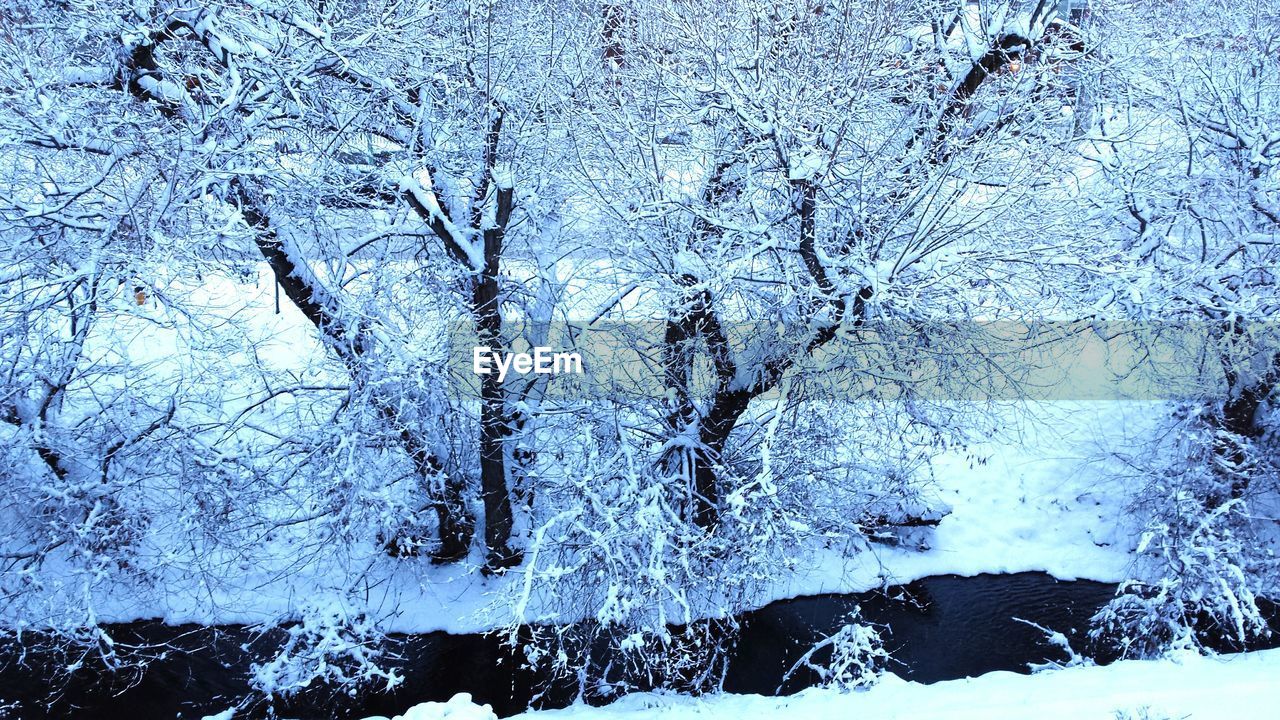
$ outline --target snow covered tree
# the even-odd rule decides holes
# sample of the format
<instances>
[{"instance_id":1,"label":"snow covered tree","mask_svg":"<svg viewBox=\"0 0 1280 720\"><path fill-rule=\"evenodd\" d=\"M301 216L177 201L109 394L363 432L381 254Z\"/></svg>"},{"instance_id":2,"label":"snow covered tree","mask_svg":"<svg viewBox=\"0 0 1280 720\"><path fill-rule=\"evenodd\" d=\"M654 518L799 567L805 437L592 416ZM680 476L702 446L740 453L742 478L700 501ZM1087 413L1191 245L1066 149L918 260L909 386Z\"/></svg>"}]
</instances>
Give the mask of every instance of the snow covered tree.
<instances>
[{"instance_id":1,"label":"snow covered tree","mask_svg":"<svg viewBox=\"0 0 1280 720\"><path fill-rule=\"evenodd\" d=\"M1257 598L1274 587L1274 563L1259 554L1251 508L1274 497L1277 473L1267 407L1280 375L1273 327L1280 139L1274 9L1259 1L1237 17L1207 3L1170 3L1177 21L1154 25L1139 4L1010 0L566 1L436 0L62 3L14 0L4 10L25 32L0 31L0 509L9 526L0 555L4 618L65 631L74 646L118 660L96 614L103 598L181 596L207 612L262 573L309 598L267 621L292 627L278 655L256 666L263 691L288 694L316 679L344 686L398 681L378 656L384 623L357 595L427 569L413 555L505 576L513 625L540 624L528 660L577 677L596 695L644 686L716 687L736 613L812 551L864 552L870 542L927 543L918 532L946 512L926 492L930 456L964 442L984 399L1020 392L1027 340L1042 316L1193 321L1209 339L1186 347L1203 369L1173 438L1135 496L1151 570L1102 622L1161 644L1205 611L1241 639L1258 630ZM548 345L582 353L587 372L560 378L471 373L472 347L503 355ZM839 637L829 680L855 685L882 655L873 637L853 625ZM1184 28L1223 22L1212 43Z\"/></svg>"},{"instance_id":2,"label":"snow covered tree","mask_svg":"<svg viewBox=\"0 0 1280 720\"><path fill-rule=\"evenodd\" d=\"M210 597L265 567L327 567L359 573L333 552L359 554L376 542L400 556L426 548L441 562L468 557L476 515L484 519L487 569L515 564L507 464L528 422L540 384L510 389L486 378L475 395L456 376L462 338L500 350L535 334L551 300L536 279L511 287L501 264L507 247L542 237L559 201L550 171L572 78L556 71L595 59L596 44L554 25L554 13L513 3L247 3L235 7L116 2L81 9L33 0L4 10L31 32L0 36L0 147L5 167L0 202L4 233L2 401L7 531L3 558L6 617L47 630L64 628L108 659L114 652L96 617L97 604L116 595ZM284 315L314 328L283 352L251 317L256 298L220 297L209 290L230 277L234 294L262 260L287 303ZM367 615L315 612L323 621L359 618L367 640ZM519 308L525 323L508 328L503 307Z\"/></svg>"},{"instance_id":3,"label":"snow covered tree","mask_svg":"<svg viewBox=\"0 0 1280 720\"><path fill-rule=\"evenodd\" d=\"M1036 202L1027 189L1054 176L1063 108L1072 101L1053 75L1077 42L1054 31L1052 8L1042 3L1018 12L1017 3L954 7L934 2L833 8L811 3L744 3L701 8L659 4L637 5L632 14L648 12L626 51L640 60L622 78L612 115L601 109L602 123L615 119L603 151L640 173L599 189L602 205L632 229L635 246L618 250L668 303L662 362L673 463L689 473L691 520L705 529L716 525L725 491L718 476L734 432L754 399L774 391L805 359L848 352L864 329L895 334L941 318L969 318L982 301L973 283L986 282L1006 296L1034 279L1027 271L991 277L1003 259L1025 263L1035 228L1000 222L1007 213ZM709 361L707 388L693 386L697 353ZM761 328L784 328L780 336L750 337ZM976 253L980 232L989 249Z\"/></svg>"},{"instance_id":4,"label":"snow covered tree","mask_svg":"<svg viewBox=\"0 0 1280 720\"><path fill-rule=\"evenodd\" d=\"M608 248L618 291L593 304L583 338L596 326L613 341L582 340L587 365L627 368L581 391L599 404L581 414L568 443L587 450L558 477L543 477L543 496L552 498L535 524L525 582L516 594L517 621L541 622L559 598L572 598L572 613L591 614L582 649L602 635L625 657L588 682L588 689L607 693L673 676L688 683L681 661L699 670L697 688L715 687L719 642L696 617L728 618L807 551L893 537L894 526L935 524L941 512L920 493L929 454L962 439L963 400L1011 390L1017 371L1002 366L1001 333L1047 308L1074 307L1076 284L1045 281L1063 274L1087 278L1100 239L1090 226L1079 244L1071 197L1054 186L1069 175L1075 93L1059 72L1081 55L1079 34L1054 18L1051 3L770 3L747 1L723 3L636 2L626 5L627 24L614 35L627 60L609 67L606 89L583 110L595 128L576 142L588 176L580 180L601 245ZM551 652L541 657L569 674L580 670L571 654Z\"/></svg>"},{"instance_id":5,"label":"snow covered tree","mask_svg":"<svg viewBox=\"0 0 1280 720\"><path fill-rule=\"evenodd\" d=\"M0 432L4 436L0 476L6 542L0 556L0 579L7 627L62 633L112 666L124 660L97 626L96 596L107 584L143 591L181 563L157 550L156 540L191 529L201 511L182 504L197 495L214 500L252 472L252 463L218 465L202 436L211 408L227 398L218 387L217 359L246 349L229 338L205 332L225 322L214 313L194 312L180 329L151 313L158 303L188 310L189 279L200 272L195 256L229 260L208 221L210 209L198 187L208 179L188 138L167 132L171 119L138 105L130 91L152 81L89 65L91 60L123 53L119 36L100 36L93 25L102 16L74 16L37 2L6 5L6 18L27 31L0 34L7 60L0 67L0 225L3 278L0 282ZM207 527L232 510L205 507ZM184 367L175 367L174 352L186 354ZM138 39L119 28L127 45Z\"/></svg>"},{"instance_id":6,"label":"snow covered tree","mask_svg":"<svg viewBox=\"0 0 1280 720\"><path fill-rule=\"evenodd\" d=\"M274 271L283 293L311 322L356 386L371 388L364 398L409 455L436 510L439 541L434 557L449 562L466 556L473 524L463 495L467 475L478 468L489 567L497 569L519 561L509 544L513 521L507 489L508 441L514 422L505 390L493 375L481 378L475 463L453 458L439 440L443 411L412 391L411 382L384 378L386 356L402 351L405 342L361 295L370 276L393 283L388 273L364 267L419 253L434 282L459 282L478 344L505 352L512 340L503 327L502 255L516 200L511 171L537 139L532 120L559 112L555 107L535 106L541 93L553 90L548 69L533 70L542 55L564 49L562 36L530 49L516 39L537 34L547 15L500 3L331 7L262 3L235 10L167 8L121 11L96 32L120 25L117 45L103 47L117 65L68 69L62 77L42 78L39 93L57 87L73 94L90 83L115 90L152 118L155 133L191 147L183 161L209 168L198 185L174 184L182 192L200 192L243 220L247 236ZM421 224L406 223L402 209L411 208ZM413 26L429 23L435 31L423 36ZM430 235L444 252L424 247Z\"/></svg>"},{"instance_id":7,"label":"snow covered tree","mask_svg":"<svg viewBox=\"0 0 1280 720\"><path fill-rule=\"evenodd\" d=\"M1133 463L1142 470L1133 505L1143 529L1139 573L1099 620L1133 654L1150 654L1173 645L1199 644L1199 637L1220 634L1239 644L1267 631L1257 599L1276 591L1276 566L1268 551L1273 531L1255 518L1277 500L1277 453L1269 419L1280 372L1280 337L1276 333L1280 181L1280 69L1276 52L1280 15L1271 3L1172 2L1155 23L1145 8L1119 3L1107 7L1102 46L1111 70L1096 91L1103 108L1085 154L1100 179L1096 197L1119 229L1118 240L1128 254L1130 271L1119 274L1109 312L1133 323L1128 331L1152 345L1144 371L1182 396L1166 434Z\"/></svg>"}]
</instances>

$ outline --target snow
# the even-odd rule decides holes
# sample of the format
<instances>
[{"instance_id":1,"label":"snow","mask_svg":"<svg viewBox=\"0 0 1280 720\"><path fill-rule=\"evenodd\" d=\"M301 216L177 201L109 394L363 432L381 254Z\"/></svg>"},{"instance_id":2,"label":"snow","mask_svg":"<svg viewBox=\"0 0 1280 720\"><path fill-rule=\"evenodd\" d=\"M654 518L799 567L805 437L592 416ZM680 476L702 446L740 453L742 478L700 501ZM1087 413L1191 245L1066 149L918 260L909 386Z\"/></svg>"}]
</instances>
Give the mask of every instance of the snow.
<instances>
[{"instance_id":1,"label":"snow","mask_svg":"<svg viewBox=\"0 0 1280 720\"><path fill-rule=\"evenodd\" d=\"M1108 666L1075 667L1029 675L998 671L978 677L924 685L887 675L867 691L843 692L815 687L789 697L720 694L701 698L655 693L629 695L605 707L574 706L561 710L527 712L516 717L522 720L617 720L661 717L670 720L685 718L773 718L777 720L806 720L822 718L875 718L879 720L938 718L949 720L1024 720L1030 716L1046 720L1163 720L1170 717L1189 720L1273 718L1280 699L1280 649L1214 657L1189 656L1159 661L1121 661ZM447 703L424 703L407 711L401 720L467 719L484 720L497 717L486 707L475 706L467 695L458 695Z\"/></svg>"},{"instance_id":2,"label":"snow","mask_svg":"<svg viewBox=\"0 0 1280 720\"><path fill-rule=\"evenodd\" d=\"M478 705L471 702L471 695L464 693L460 693L445 703L431 702L419 704L410 709L403 715L397 716L391 720L493 720L497 718L488 705ZM375 716L366 720L389 720L384 716Z\"/></svg>"},{"instance_id":3,"label":"snow","mask_svg":"<svg viewBox=\"0 0 1280 720\"><path fill-rule=\"evenodd\" d=\"M0 550L19 588L0 610L0 627L66 627L147 618L207 624L297 621L283 655L255 668L258 687L284 693L320 678L347 684L346 661L370 672L367 650L385 632L478 631L521 621L626 620L616 606L645 603L604 582L603 605L560 595L542 610L538 582L571 571L554 565L534 575L545 535L579 511L549 492L515 526L535 529L525 565L495 579L479 575L481 548L453 567L430 567L426 558L391 559L384 549L419 530L425 448L450 450L446 416L468 412L476 397L438 402L449 312L417 311L432 301L461 306L455 262L415 293L383 265L366 280L357 260L322 254L403 233L436 240L474 273L494 265L477 233L496 221L458 225L482 175L460 170L480 148L496 189L520 191L515 223L539 229L505 257L504 293L538 285L536 300L502 319L547 341L554 317L661 321L672 314L671 274L694 274L721 326L760 318L787 328L815 297L807 268L759 263L789 254L796 208L786 184L822 180L819 220L841 253L818 252L819 265L870 285L867 318L990 320L1010 311L1072 319L1097 310L1135 319L1191 314L1232 330L1266 319L1276 300L1266 268L1275 265L1274 218L1275 76L1251 43L1276 35L1215 22L1207 2L1187 3L1210 21L1193 42L1185 20L1129 27L1124 7L1110 8L1083 60L1108 58L1108 82L1092 85L1087 67L1063 68L1062 82L1025 70L1032 57L1005 41L1039 41L1049 17L1015 2L961 3L926 29L920 16L882 29L909 57L827 54L796 21L785 31L787 52L820 64L778 62L777 46L749 48L730 15L670 12L648 28L670 71L642 117L627 109L631 84L615 83L617 103L577 105L594 76L521 43L562 18L514 13L499 44L485 44L483 98L461 91L452 74L476 48L449 4L423 9L444 24L420 47L410 21L356 13L349 32L298 17L266 0L231 7L88 13L69 32L33 16L18 51L50 50L44 69L22 67L17 115L4 108L0 146L13 155L0 214L13 222L12 327L0 338L15 354L6 393L14 427L0 426L0 471L14 467L0 524L21 525ZM1169 407L1120 399L1108 370L1129 359L1083 356L1050 387L1070 393L994 409L966 447L919 444L931 459L924 501L890 512L939 520L936 528L897 531L896 545L875 544L855 531L865 515L833 492L830 530L785 517L799 533L759 551L771 583L745 597L670 580L684 622L796 595L867 590L936 575L1029 572L1113 582L1134 576L1135 556L1163 537L1140 532L1129 476L1109 450L1140 445ZM868 693L809 692L792 699L633 697L598 713L985 716L1045 705L1066 716L1191 714L1225 690L1256 699L1253 674L1274 675L1276 655L1081 668L1027 679L1000 674L922 688L890 677ZM270 225L312 296L369 343L338 364L296 307L270 313L272 284L214 275L247 232L267 246L221 189L230 174L253 175L279 218ZM353 212L304 201L309 188L346 191L327 161L397 186L432 228L404 224L409 210ZM723 342L705 342L721 386L755 396L762 365L774 368L770 337L748 337L725 386ZM1077 115L1086 155L1072 162L1033 147L1059 111ZM725 492L727 510L742 519L756 498L777 497L767 442L758 488ZM189 31L209 52L204 66L150 47ZM513 109L507 132L474 136L469 117L496 105ZM462 696L405 717L493 717ZM536 445L564 426L535 423L502 446L556 456ZM513 400L512 407L554 418L545 383ZM698 433L660 423L653 449L685 447ZM1236 503L1178 493L1196 513L1236 513ZM661 528L651 537L617 525L661 558L675 539ZM1243 633L1240 597L1254 597L1237 565L1244 595L1222 583L1231 617ZM618 567L664 585L666 564ZM899 384L912 378L891 363L869 375ZM103 69L62 62L97 55L115 60ZM1220 423L1214 458L1239 434ZM157 458L124 471L132 446ZM1043 98L1029 86L1043 80L1069 93ZM1230 398L1248 389L1224 361ZM155 252L194 254L172 271ZM607 508L645 523L649 506ZM348 384L361 403L353 413L338 405ZM814 13L814 27L844 28L833 14ZM172 423L173 436L142 446L149 432ZM1174 371L1165 369L1161 397L1176 397ZM295 475L278 466L314 450ZM653 376L676 397L670 366ZM584 260L562 277L554 257ZM1217 474L1251 477L1232 459ZM1185 395L1221 400L1208 384ZM375 146L399 151L384 168ZM323 78L347 90L313 92ZM520 471L533 489L540 465ZM343 149L368 144L354 163ZM830 306L805 322L835 318Z\"/></svg>"},{"instance_id":4,"label":"snow","mask_svg":"<svg viewBox=\"0 0 1280 720\"><path fill-rule=\"evenodd\" d=\"M471 268L479 272L485 265L483 254L480 248L468 237L468 233L451 221L440 206L435 192L427 189L433 185L434 180L425 168L418 172L426 180L425 184L412 174L404 174L399 178L398 183L401 191L411 193L418 205L427 211L432 222L440 223L448 232L453 242L462 249Z\"/></svg>"},{"instance_id":5,"label":"snow","mask_svg":"<svg viewBox=\"0 0 1280 720\"><path fill-rule=\"evenodd\" d=\"M947 451L934 461L935 499L952 509L927 538L929 547L922 552L915 546L886 547L871 545L860 552L821 551L784 584L772 588L771 599L835 592L858 592L941 574L973 575L989 573L1045 572L1061 580L1085 579L1119 583L1132 561L1133 540L1122 515L1127 493L1106 459L1107 446L1096 438L1131 437L1160 415L1160 402L1047 401L1030 404L1022 421L1014 423L1012 408L1001 419L1005 429L964 450Z\"/></svg>"},{"instance_id":6,"label":"snow","mask_svg":"<svg viewBox=\"0 0 1280 720\"><path fill-rule=\"evenodd\" d=\"M823 156L817 152L810 150L791 159L788 179L794 181L810 181L819 175L825 160Z\"/></svg>"}]
</instances>

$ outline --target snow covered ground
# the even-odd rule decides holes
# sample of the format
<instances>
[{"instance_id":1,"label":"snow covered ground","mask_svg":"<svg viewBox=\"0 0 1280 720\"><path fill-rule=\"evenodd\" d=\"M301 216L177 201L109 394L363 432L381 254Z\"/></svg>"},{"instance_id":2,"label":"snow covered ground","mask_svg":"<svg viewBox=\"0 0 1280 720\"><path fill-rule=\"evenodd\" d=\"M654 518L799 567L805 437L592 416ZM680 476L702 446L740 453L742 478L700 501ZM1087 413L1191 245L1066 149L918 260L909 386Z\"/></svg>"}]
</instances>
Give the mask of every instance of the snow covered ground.
<instances>
[{"instance_id":1,"label":"snow covered ground","mask_svg":"<svg viewBox=\"0 0 1280 720\"><path fill-rule=\"evenodd\" d=\"M529 712L516 717L522 720L623 720L647 718L774 718L778 720L808 720L820 718L874 718L878 720L936 718L951 720L1023 720L1027 718L1085 720L1240 720L1274 718L1280 698L1280 649L1214 657L1189 656L1161 661L1123 661L1104 667L1076 667L1025 676L1002 671L978 677L923 685L887 675L867 691L845 693L816 687L786 698L726 694L701 698L653 694L633 694L602 708L576 706L561 710ZM444 703L424 703L407 711L400 720L489 720L495 717L488 708L475 705L464 694Z\"/></svg>"},{"instance_id":2,"label":"snow covered ground","mask_svg":"<svg viewBox=\"0 0 1280 720\"><path fill-rule=\"evenodd\" d=\"M771 594L776 598L830 592L857 592L941 574L970 575L1042 571L1063 580L1081 579L1120 582L1132 560L1132 533L1124 526L1123 508L1128 494L1109 454L1108 439L1131 437L1160 416L1162 405L1150 401L1029 402L1024 411L1009 409L999 432L964 451L947 452L934 460L934 496L952 510L931 533L922 536L930 546L923 552L909 546L895 547L871 546L861 552L825 554Z\"/></svg>"}]
</instances>

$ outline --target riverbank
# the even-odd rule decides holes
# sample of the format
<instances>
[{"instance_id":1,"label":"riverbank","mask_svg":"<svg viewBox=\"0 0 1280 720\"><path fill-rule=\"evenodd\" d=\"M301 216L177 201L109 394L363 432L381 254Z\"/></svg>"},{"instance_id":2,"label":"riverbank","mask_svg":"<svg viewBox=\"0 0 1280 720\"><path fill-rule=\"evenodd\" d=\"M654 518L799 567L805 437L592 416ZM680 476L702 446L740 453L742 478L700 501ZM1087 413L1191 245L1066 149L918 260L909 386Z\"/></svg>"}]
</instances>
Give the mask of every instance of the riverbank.
<instances>
[{"instance_id":1,"label":"riverbank","mask_svg":"<svg viewBox=\"0 0 1280 720\"><path fill-rule=\"evenodd\" d=\"M1068 661L1068 654L1045 640L1041 626L1062 634L1072 648L1087 650L1088 619L1114 594L1114 586L1083 581L1061 582L1041 572L1009 575L937 576L881 591L787 599L739 616L735 639L725 650L722 689L729 693L771 695L801 691L819 680L816 674L796 667L808 649L846 626L852 613L877 628L893 659L886 669L907 680L929 683ZM74 710L89 711L99 720L111 718L197 716L223 708L229 698L244 698L238 717L259 717L265 706L253 704L252 665L270 661L284 640L284 630L265 633L248 626L169 626L151 621L104 628L116 642L129 646L166 649L139 671L105 675L91 664L60 680L66 659L0 645L0 709L9 706L18 717L61 717ZM502 717L518 715L534 704L541 708L567 708L581 697L581 688L573 677L553 677L524 666L531 629L524 629L513 647L503 635L433 633L390 638L382 667L397 678L393 688L370 687L354 696L317 686L274 701L275 715L285 718L349 718L395 712L420 702L441 702L464 692ZM620 659L602 655L594 658L597 668Z\"/></svg>"},{"instance_id":2,"label":"riverbank","mask_svg":"<svg viewBox=\"0 0 1280 720\"><path fill-rule=\"evenodd\" d=\"M561 710L530 712L517 716L521 720L627 720L660 717L665 719L772 718L779 720L805 720L820 718L862 717L880 720L935 718L946 720L1051 720L1059 718L1075 720L1242 720L1272 718L1280 701L1280 649L1214 657L1189 656L1157 661L1121 661L1105 667L1074 667L1027 676L997 671L978 677L923 685L888 675L867 691L847 693L815 688L785 698L727 694L701 698L651 693L631 695L605 707L575 706ZM497 716L461 695L446 703L424 703L397 717L404 720L489 720Z\"/></svg>"}]
</instances>

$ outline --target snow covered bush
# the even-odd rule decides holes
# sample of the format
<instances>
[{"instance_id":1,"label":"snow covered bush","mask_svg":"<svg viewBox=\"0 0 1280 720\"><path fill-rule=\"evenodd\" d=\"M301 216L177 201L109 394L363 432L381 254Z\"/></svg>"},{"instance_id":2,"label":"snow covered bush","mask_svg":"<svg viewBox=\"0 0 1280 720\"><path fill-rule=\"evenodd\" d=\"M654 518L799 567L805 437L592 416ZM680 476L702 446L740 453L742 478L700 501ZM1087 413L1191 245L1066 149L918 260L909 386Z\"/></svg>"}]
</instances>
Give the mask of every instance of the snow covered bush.
<instances>
[{"instance_id":1,"label":"snow covered bush","mask_svg":"<svg viewBox=\"0 0 1280 720\"><path fill-rule=\"evenodd\" d=\"M1272 633L1261 601L1280 596L1280 560L1274 551L1280 536L1268 518L1280 504L1280 465L1273 446L1237 436L1225 439L1205 408L1192 406L1179 413L1159 441L1130 465L1144 472L1133 479L1139 483L1130 511L1141 526L1134 575L1122 584L1117 596L1093 618L1093 637L1123 657L1152 657L1168 651L1242 648ZM1225 462L1220 452L1223 441L1233 442L1246 462L1239 466ZM1240 483L1240 474L1247 474L1248 492L1232 497L1231 486Z\"/></svg>"},{"instance_id":2,"label":"snow covered bush","mask_svg":"<svg viewBox=\"0 0 1280 720\"><path fill-rule=\"evenodd\" d=\"M317 598L303 602L297 617L265 627L266 632L275 632L277 627L284 626L285 641L277 654L265 662L253 664L250 671L252 686L269 698L276 696L290 696L313 686L352 695L372 684L388 690L396 686L403 680L394 670L385 668L382 663L388 656L386 636L379 630L377 619L363 613L353 613L343 606L341 598Z\"/></svg>"},{"instance_id":3,"label":"snow covered bush","mask_svg":"<svg viewBox=\"0 0 1280 720\"><path fill-rule=\"evenodd\" d=\"M788 670L783 679L783 684L802 668L809 670L818 676L820 686L837 689L846 692L874 684L890 660L879 632L875 627L859 622L859 613L855 610L837 631L816 643Z\"/></svg>"},{"instance_id":4,"label":"snow covered bush","mask_svg":"<svg viewBox=\"0 0 1280 720\"><path fill-rule=\"evenodd\" d=\"M574 679L585 694L596 698L658 687L703 692L719 688L737 632L735 615L756 606L774 585L826 547L856 553L923 514L927 473L895 462L910 456L892 452L900 439L918 437L903 426L901 438L886 429L869 433L864 416L798 402L789 408L783 397L758 429L760 435L736 447L719 468L728 492L720 521L711 533L689 521L694 505L688 476L671 460L680 440L657 443L634 406L621 408L602 399L575 417L573 426L551 427L558 439L543 446L543 457L556 457L556 463L537 468L539 509L533 516L523 577L510 588L514 639L518 628L535 624L527 659L553 676ZM880 656L879 645L849 629L828 644L837 651L828 680L850 684ZM577 621L562 628L541 626L558 618ZM582 454L569 455L555 451L559 443ZM654 399L650 412L661 413L661 404Z\"/></svg>"},{"instance_id":5,"label":"snow covered bush","mask_svg":"<svg viewBox=\"0 0 1280 720\"><path fill-rule=\"evenodd\" d=\"M564 509L535 519L529 540L523 581L514 587L513 621L520 625L559 618L577 621L572 627L538 631L528 657L534 666L547 668L555 676L576 677L584 694L604 698L638 689L666 687L705 691L718 687L733 622L731 616L747 579L724 540L701 532L687 521L688 488L678 477L659 475L649 444L612 424L580 429L565 440L582 451L582 459L540 476L539 499L546 507Z\"/></svg>"}]
</instances>

